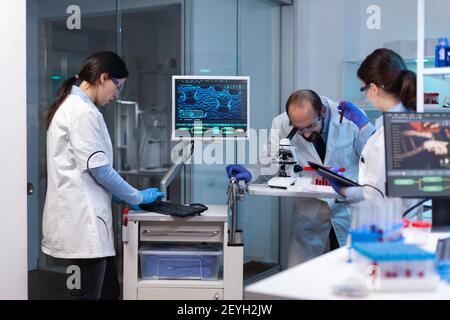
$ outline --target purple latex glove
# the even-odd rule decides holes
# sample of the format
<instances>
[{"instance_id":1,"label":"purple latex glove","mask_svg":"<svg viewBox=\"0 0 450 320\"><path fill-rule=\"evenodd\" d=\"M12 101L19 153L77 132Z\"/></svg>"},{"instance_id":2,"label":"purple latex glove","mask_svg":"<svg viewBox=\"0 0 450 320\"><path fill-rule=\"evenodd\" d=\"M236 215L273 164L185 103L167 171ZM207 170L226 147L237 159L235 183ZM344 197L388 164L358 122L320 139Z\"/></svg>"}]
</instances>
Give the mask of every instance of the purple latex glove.
<instances>
[{"instance_id":1,"label":"purple latex glove","mask_svg":"<svg viewBox=\"0 0 450 320\"><path fill-rule=\"evenodd\" d=\"M247 183L251 182L252 176L249 170L240 165L230 165L226 167L227 174L229 178L234 177L238 180L243 180Z\"/></svg>"},{"instance_id":2,"label":"purple latex glove","mask_svg":"<svg viewBox=\"0 0 450 320\"><path fill-rule=\"evenodd\" d=\"M343 101L341 102L340 102L337 108L344 117L349 120L356 124L358 127L360 129L370 122L369 121L367 117L360 108L348 101Z\"/></svg>"}]
</instances>

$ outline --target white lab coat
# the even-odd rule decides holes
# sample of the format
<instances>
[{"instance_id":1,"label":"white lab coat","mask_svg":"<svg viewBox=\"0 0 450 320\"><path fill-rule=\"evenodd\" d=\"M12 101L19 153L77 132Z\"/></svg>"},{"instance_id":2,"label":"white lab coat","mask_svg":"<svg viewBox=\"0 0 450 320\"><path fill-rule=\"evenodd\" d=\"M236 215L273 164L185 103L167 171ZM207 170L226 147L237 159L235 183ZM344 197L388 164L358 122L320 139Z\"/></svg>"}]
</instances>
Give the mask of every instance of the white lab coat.
<instances>
[{"instance_id":1,"label":"white lab coat","mask_svg":"<svg viewBox=\"0 0 450 320\"><path fill-rule=\"evenodd\" d=\"M386 180L386 171L385 150L384 127L381 125L367 142L365 147L363 150L359 165L359 172L358 181L360 185L370 185L375 187L381 191L385 196L386 192L385 186ZM363 198L367 200L374 199L381 199L382 197L380 193L371 187L362 187Z\"/></svg>"},{"instance_id":2,"label":"white lab coat","mask_svg":"<svg viewBox=\"0 0 450 320\"><path fill-rule=\"evenodd\" d=\"M89 167L93 168L112 163L113 150L109 134L102 115L94 104L77 86L73 86L71 93L62 104L55 114L47 133L47 166L48 184L43 216L43 230L42 251L52 257L69 259L82 258L97 258L115 255L112 224L111 197L110 193L94 181L87 171L87 162L90 157ZM102 151L92 156L96 151Z\"/></svg>"},{"instance_id":3,"label":"white lab coat","mask_svg":"<svg viewBox=\"0 0 450 320\"><path fill-rule=\"evenodd\" d=\"M376 120L376 131L368 140L363 150L359 165L358 183L361 185L368 185L373 186L380 190L386 198L386 169L385 146L385 140L383 118L382 116ZM381 194L375 189L366 186L362 188L362 195L364 200L382 199ZM417 203L418 199L402 199L403 211ZM408 109L400 103L388 112L408 112Z\"/></svg>"},{"instance_id":4,"label":"white lab coat","mask_svg":"<svg viewBox=\"0 0 450 320\"><path fill-rule=\"evenodd\" d=\"M292 266L311 259L324 253L332 223L340 246L345 245L350 225L351 216L348 204L328 199L304 198L294 198L294 214L290 240L288 265ZM337 109L337 103L322 96L322 102L327 108L327 112L331 112L324 164L328 166L342 167L346 169L344 176L356 182L358 175L358 166L360 155L367 138L363 139L359 129L355 124L344 118L341 125L340 116ZM291 141L291 145L296 147L297 159L304 166L308 166L307 161L323 164L313 144L307 141L297 133ZM272 123L272 130L279 130L279 136L271 136L270 145L277 145L280 139L287 137L292 128L289 124L289 118L285 112L275 118ZM251 172L253 182L261 182L264 173L261 165L248 167ZM266 150L271 147L267 145Z\"/></svg>"}]
</instances>

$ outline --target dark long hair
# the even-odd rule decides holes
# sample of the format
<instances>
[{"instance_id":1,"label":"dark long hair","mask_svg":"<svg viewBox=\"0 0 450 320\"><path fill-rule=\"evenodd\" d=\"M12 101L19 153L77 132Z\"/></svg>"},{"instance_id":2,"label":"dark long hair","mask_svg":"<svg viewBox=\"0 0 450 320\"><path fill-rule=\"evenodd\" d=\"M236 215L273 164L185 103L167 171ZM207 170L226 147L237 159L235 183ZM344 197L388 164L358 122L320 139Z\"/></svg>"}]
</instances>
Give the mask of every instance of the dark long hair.
<instances>
[{"instance_id":1,"label":"dark long hair","mask_svg":"<svg viewBox=\"0 0 450 320\"><path fill-rule=\"evenodd\" d=\"M60 88L58 90L55 102L49 106L47 117L48 125L47 123L47 128L49 127L54 116L60 106L65 100L70 93L73 85L78 81L86 81L89 85L96 86L100 80L101 74L106 73L110 76L118 79L127 78L128 76L128 71L125 63L118 55L113 52L107 51L100 51L102 52L97 52L88 57L84 62L79 73L64 81Z\"/></svg>"},{"instance_id":2,"label":"dark long hair","mask_svg":"<svg viewBox=\"0 0 450 320\"><path fill-rule=\"evenodd\" d=\"M412 111L416 111L416 74L412 71L408 70L405 63L399 54L389 49L381 48L383 49L377 49L364 60L357 72L358 77L367 85L371 83L383 88L387 92L391 94L402 102L403 105Z\"/></svg>"}]
</instances>

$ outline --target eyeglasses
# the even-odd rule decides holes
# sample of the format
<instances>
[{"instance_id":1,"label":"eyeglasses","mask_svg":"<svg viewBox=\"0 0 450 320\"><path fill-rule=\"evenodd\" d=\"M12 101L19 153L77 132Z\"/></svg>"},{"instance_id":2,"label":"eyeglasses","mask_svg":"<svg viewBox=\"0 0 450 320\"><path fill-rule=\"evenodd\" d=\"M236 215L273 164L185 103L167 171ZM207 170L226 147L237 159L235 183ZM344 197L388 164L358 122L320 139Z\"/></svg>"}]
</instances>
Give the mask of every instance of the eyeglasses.
<instances>
[{"instance_id":1,"label":"eyeglasses","mask_svg":"<svg viewBox=\"0 0 450 320\"><path fill-rule=\"evenodd\" d=\"M296 127L297 129L297 133L302 134L306 132L312 132L318 128L323 118L323 117L320 111L316 120L314 123L313 123L304 128L300 128ZM290 124L291 125L292 125L291 121Z\"/></svg>"},{"instance_id":2,"label":"eyeglasses","mask_svg":"<svg viewBox=\"0 0 450 320\"><path fill-rule=\"evenodd\" d=\"M124 83L120 84L119 80L115 78L110 76L111 81L113 82L116 87L116 93L118 97L121 93L124 87Z\"/></svg>"},{"instance_id":3,"label":"eyeglasses","mask_svg":"<svg viewBox=\"0 0 450 320\"><path fill-rule=\"evenodd\" d=\"M369 87L371 85L367 85L360 87L360 92L364 93Z\"/></svg>"},{"instance_id":4,"label":"eyeglasses","mask_svg":"<svg viewBox=\"0 0 450 320\"><path fill-rule=\"evenodd\" d=\"M370 84L360 87L360 90L363 94L370 86ZM385 85L380 85L379 87L383 89L385 88Z\"/></svg>"}]
</instances>

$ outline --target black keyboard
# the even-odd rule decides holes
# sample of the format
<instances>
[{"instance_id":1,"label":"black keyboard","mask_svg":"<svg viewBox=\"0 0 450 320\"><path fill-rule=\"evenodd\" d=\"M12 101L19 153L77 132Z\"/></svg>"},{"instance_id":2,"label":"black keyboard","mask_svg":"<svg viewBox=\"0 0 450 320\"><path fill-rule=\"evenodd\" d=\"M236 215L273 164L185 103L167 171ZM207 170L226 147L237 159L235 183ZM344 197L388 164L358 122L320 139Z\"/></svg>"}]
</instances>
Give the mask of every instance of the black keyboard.
<instances>
[{"instance_id":1,"label":"black keyboard","mask_svg":"<svg viewBox=\"0 0 450 320\"><path fill-rule=\"evenodd\" d=\"M195 215L199 215L205 211L209 209L202 204L183 205L175 203L163 201L157 201L147 204L142 204L138 206L144 211L179 217L186 217Z\"/></svg>"}]
</instances>

